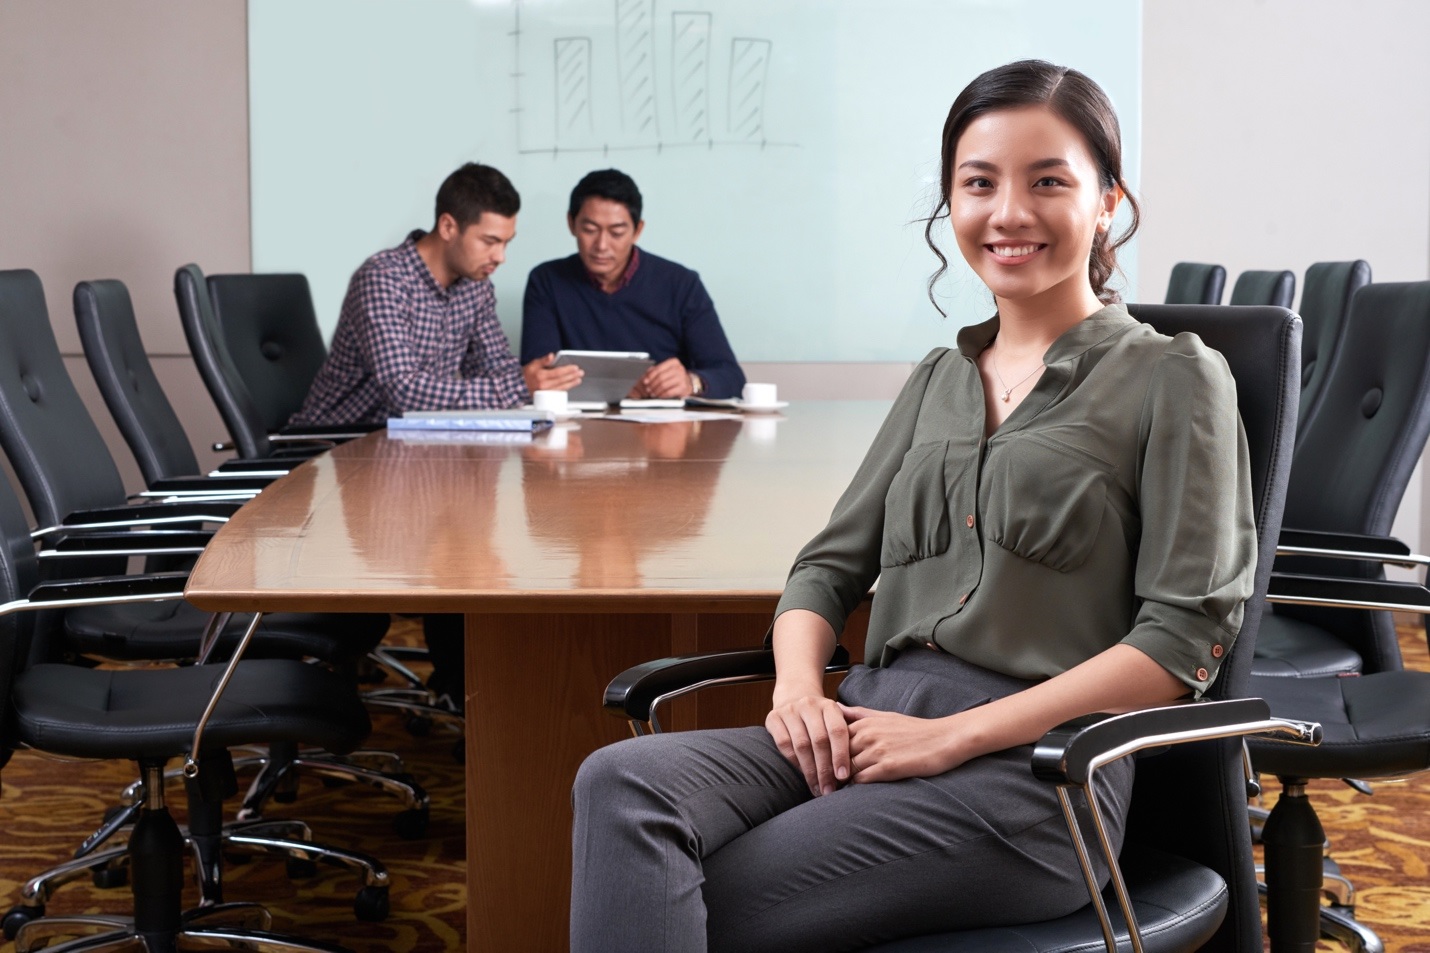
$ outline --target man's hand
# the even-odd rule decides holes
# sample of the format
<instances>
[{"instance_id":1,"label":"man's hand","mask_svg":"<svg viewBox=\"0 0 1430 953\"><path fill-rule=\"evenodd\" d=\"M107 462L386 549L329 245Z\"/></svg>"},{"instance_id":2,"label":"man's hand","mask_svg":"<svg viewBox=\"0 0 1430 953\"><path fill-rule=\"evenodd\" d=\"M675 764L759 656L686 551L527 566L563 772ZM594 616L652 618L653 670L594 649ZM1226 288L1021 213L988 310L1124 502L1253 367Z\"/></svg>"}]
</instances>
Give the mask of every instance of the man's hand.
<instances>
[{"instance_id":1,"label":"man's hand","mask_svg":"<svg viewBox=\"0 0 1430 953\"><path fill-rule=\"evenodd\" d=\"M534 359L523 367L523 376L528 390L532 392L539 390L570 390L581 382L584 372L576 365L551 366L555 358L555 353Z\"/></svg>"},{"instance_id":2,"label":"man's hand","mask_svg":"<svg viewBox=\"0 0 1430 953\"><path fill-rule=\"evenodd\" d=\"M679 359L672 357L651 367L634 386L628 396L632 398L684 398L694 393L689 373Z\"/></svg>"},{"instance_id":3,"label":"man's hand","mask_svg":"<svg viewBox=\"0 0 1430 953\"><path fill-rule=\"evenodd\" d=\"M821 695L809 694L781 704L779 700L766 718L765 725L781 753L802 772L812 794L818 796L831 793L850 776L849 734L844 714L836 703Z\"/></svg>"}]
</instances>

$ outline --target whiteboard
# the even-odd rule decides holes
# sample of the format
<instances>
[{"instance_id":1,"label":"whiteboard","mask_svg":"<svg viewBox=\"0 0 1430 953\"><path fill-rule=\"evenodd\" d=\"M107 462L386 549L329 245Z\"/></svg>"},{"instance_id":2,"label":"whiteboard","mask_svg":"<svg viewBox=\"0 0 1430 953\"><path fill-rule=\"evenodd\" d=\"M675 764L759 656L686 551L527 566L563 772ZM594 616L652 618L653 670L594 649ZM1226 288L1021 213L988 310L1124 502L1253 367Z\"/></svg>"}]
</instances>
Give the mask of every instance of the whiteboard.
<instances>
[{"instance_id":1,"label":"whiteboard","mask_svg":"<svg viewBox=\"0 0 1430 953\"><path fill-rule=\"evenodd\" d=\"M1128 179L1136 190L1140 158L1141 0L536 0L248 0L253 269L307 273L324 330L331 335L349 277L367 256L432 223L435 191L447 173L468 160L494 165L509 176L522 196L517 237L494 278L501 321L516 349L526 274L537 263L575 251L564 217L571 187L591 169L617 167L635 177L645 200L643 248L700 271L738 357L746 361L913 361L992 312L992 299L960 261L950 236L942 243L955 265L939 287L944 320L926 298L925 285L937 262L923 243L923 222L936 198L940 130L953 97L978 72L1013 59L1036 56L1082 69L1104 86L1120 111ZM1122 252L1130 290L1135 291L1135 246Z\"/></svg>"}]
</instances>

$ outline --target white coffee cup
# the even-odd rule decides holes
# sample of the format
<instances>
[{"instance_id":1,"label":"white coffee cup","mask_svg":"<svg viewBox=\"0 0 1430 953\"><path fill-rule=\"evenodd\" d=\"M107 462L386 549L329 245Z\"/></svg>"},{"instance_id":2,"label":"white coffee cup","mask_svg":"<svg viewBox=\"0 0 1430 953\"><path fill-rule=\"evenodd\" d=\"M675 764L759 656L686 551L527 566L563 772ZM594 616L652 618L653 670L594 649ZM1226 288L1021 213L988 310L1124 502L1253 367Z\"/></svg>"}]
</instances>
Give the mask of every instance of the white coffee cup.
<instances>
[{"instance_id":1,"label":"white coffee cup","mask_svg":"<svg viewBox=\"0 0 1430 953\"><path fill-rule=\"evenodd\" d=\"M532 404L537 409L558 413L565 412L568 406L568 392L563 390L538 390L532 393Z\"/></svg>"},{"instance_id":2,"label":"white coffee cup","mask_svg":"<svg viewBox=\"0 0 1430 953\"><path fill-rule=\"evenodd\" d=\"M755 407L771 406L777 403L777 385L770 383L746 383L743 388L742 397L745 404Z\"/></svg>"}]
</instances>

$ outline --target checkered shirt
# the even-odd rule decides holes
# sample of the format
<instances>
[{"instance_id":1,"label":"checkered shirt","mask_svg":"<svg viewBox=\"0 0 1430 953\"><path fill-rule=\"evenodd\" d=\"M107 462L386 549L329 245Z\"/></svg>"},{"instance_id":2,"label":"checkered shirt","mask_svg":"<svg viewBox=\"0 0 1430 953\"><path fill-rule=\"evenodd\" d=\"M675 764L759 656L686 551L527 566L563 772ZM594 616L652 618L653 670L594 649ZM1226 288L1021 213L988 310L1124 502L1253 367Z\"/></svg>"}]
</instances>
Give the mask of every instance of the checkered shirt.
<instances>
[{"instance_id":1,"label":"checkered shirt","mask_svg":"<svg viewBox=\"0 0 1430 953\"><path fill-rule=\"evenodd\" d=\"M414 247L423 233L415 230L400 246L374 254L352 275L328 358L317 375L302 408L290 419L292 424L311 425L380 422L409 410L505 408L520 405L530 399L520 366L497 319L492 283L461 278L445 289L438 284Z\"/></svg>"}]
</instances>

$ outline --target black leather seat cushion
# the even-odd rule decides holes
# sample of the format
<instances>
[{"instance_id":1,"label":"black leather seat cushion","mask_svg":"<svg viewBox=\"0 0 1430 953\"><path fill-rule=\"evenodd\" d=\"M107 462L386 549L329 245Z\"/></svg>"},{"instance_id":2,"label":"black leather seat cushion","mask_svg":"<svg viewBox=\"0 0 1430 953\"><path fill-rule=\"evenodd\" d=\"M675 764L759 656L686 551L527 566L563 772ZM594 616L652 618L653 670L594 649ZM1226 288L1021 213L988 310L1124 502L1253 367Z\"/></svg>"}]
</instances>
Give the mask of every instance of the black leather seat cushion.
<instances>
[{"instance_id":1,"label":"black leather seat cushion","mask_svg":"<svg viewBox=\"0 0 1430 953\"><path fill-rule=\"evenodd\" d=\"M216 664L183 668L107 670L44 663L26 670L15 683L13 696L18 741L59 756L91 758L173 758L187 753L196 725L226 666ZM336 753L352 752L371 730L370 722L351 679L322 667L281 660L246 660L241 662L204 735L205 750L217 750L243 744L282 741L317 745Z\"/></svg>"},{"instance_id":2,"label":"black leather seat cushion","mask_svg":"<svg viewBox=\"0 0 1430 953\"><path fill-rule=\"evenodd\" d=\"M168 602L78 607L66 611L64 620L69 647L82 654L129 660L185 659L195 657L209 614L183 602ZM363 657L383 639L391 619L387 615L370 613L330 614L303 613L272 613L264 617L248 658L316 658L333 664ZM228 658L252 617L246 614L234 616L222 634L218 658Z\"/></svg>"},{"instance_id":3,"label":"black leather seat cushion","mask_svg":"<svg viewBox=\"0 0 1430 953\"><path fill-rule=\"evenodd\" d=\"M1223 879L1211 870L1181 858L1146 849L1128 847L1120 861L1148 953L1194 949L1203 945L1222 923L1228 902L1228 891ZM1058 953L1097 953L1106 949L1096 915L1090 905L1067 917L1041 923L913 938L872 948L879 953ZM1103 894L1115 924L1122 920L1111 886ZM1125 930L1118 930L1119 947L1130 946Z\"/></svg>"},{"instance_id":4,"label":"black leather seat cushion","mask_svg":"<svg viewBox=\"0 0 1430 953\"><path fill-rule=\"evenodd\" d=\"M1254 675L1273 677L1308 677L1337 675L1341 672L1362 672L1362 658L1346 642L1320 627L1288 616L1265 613L1256 637L1252 669Z\"/></svg>"},{"instance_id":5,"label":"black leather seat cushion","mask_svg":"<svg viewBox=\"0 0 1430 953\"><path fill-rule=\"evenodd\" d=\"M1325 735L1320 746L1311 747L1254 739L1248 740L1256 770L1282 777L1317 778L1353 777L1358 778L1392 777L1430 768L1430 672L1394 671L1355 676L1296 679L1253 676L1250 694L1266 698L1275 716L1320 722Z\"/></svg>"}]
</instances>

